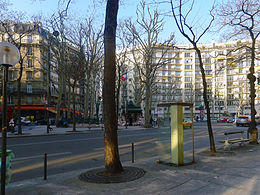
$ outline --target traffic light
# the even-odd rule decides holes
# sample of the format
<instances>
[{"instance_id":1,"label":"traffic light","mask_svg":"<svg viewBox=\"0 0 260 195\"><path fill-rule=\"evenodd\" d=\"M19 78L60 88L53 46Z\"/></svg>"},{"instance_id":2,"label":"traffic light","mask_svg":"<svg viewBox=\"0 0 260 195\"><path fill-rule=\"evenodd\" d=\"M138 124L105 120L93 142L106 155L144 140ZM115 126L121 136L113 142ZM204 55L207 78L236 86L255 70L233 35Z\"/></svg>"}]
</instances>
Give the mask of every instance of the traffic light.
<instances>
[{"instance_id":1,"label":"traffic light","mask_svg":"<svg viewBox=\"0 0 260 195\"><path fill-rule=\"evenodd\" d=\"M260 77L258 77L257 80L258 85L260 85Z\"/></svg>"}]
</instances>

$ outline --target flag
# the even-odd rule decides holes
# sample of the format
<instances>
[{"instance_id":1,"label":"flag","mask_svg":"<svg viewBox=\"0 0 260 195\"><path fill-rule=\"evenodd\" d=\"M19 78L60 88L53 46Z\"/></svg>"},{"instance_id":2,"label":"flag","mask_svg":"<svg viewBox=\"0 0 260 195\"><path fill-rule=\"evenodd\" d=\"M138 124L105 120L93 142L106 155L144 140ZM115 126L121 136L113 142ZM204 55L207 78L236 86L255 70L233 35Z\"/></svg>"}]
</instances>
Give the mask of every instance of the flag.
<instances>
[{"instance_id":1,"label":"flag","mask_svg":"<svg viewBox=\"0 0 260 195\"><path fill-rule=\"evenodd\" d=\"M127 77L127 73L126 73L122 75L121 78L122 81L126 81Z\"/></svg>"}]
</instances>

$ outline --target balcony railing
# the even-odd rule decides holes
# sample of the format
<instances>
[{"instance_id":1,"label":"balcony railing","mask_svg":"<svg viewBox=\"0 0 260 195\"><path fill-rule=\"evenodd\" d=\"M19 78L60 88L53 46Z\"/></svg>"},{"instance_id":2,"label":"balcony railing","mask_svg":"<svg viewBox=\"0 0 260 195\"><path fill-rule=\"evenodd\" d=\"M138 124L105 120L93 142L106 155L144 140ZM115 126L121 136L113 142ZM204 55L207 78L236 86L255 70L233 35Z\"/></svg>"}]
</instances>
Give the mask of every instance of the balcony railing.
<instances>
[{"instance_id":1,"label":"balcony railing","mask_svg":"<svg viewBox=\"0 0 260 195\"><path fill-rule=\"evenodd\" d=\"M46 89L32 88L32 90L27 90L27 88L21 88L21 93L26 94L47 94L47 93ZM9 88L8 90L8 94L13 94L13 95L18 93L18 88Z\"/></svg>"}]
</instances>

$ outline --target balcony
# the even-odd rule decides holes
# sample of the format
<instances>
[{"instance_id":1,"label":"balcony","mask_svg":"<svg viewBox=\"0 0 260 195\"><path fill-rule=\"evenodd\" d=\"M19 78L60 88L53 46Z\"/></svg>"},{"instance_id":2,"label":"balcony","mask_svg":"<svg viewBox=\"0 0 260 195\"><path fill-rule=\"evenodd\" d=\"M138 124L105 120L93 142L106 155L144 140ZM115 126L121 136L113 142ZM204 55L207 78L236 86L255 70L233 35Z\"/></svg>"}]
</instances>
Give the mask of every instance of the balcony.
<instances>
[{"instance_id":1,"label":"balcony","mask_svg":"<svg viewBox=\"0 0 260 195\"><path fill-rule=\"evenodd\" d=\"M47 94L47 93L46 89L40 89L35 87L34 89L33 87L31 91L30 91L23 87L22 89L21 87L21 93L24 94L31 94L38 95ZM17 94L18 92L18 88L8 88L8 94L13 95Z\"/></svg>"}]
</instances>

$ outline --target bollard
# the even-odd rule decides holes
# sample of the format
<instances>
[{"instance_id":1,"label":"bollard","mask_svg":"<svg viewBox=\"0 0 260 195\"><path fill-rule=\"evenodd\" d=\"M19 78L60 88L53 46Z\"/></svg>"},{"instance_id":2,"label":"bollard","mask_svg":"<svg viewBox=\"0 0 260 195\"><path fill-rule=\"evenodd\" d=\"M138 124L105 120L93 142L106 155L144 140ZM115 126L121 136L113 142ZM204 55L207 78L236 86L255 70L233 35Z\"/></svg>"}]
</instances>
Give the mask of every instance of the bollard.
<instances>
[{"instance_id":1,"label":"bollard","mask_svg":"<svg viewBox=\"0 0 260 195\"><path fill-rule=\"evenodd\" d=\"M134 163L134 143L132 143L132 163Z\"/></svg>"},{"instance_id":2,"label":"bollard","mask_svg":"<svg viewBox=\"0 0 260 195\"><path fill-rule=\"evenodd\" d=\"M47 153L45 153L44 156L44 180L47 180Z\"/></svg>"}]
</instances>

